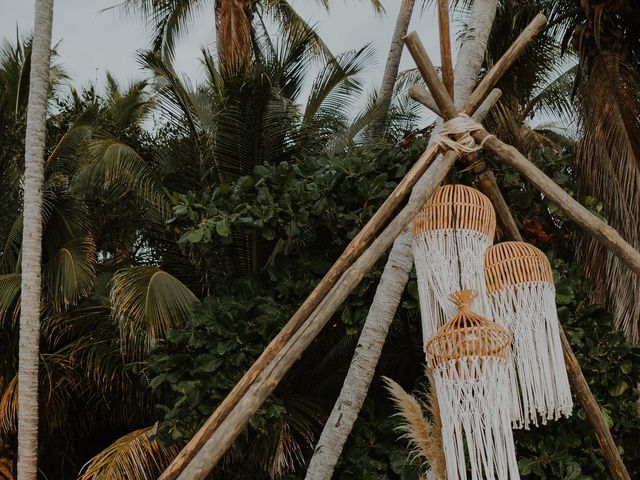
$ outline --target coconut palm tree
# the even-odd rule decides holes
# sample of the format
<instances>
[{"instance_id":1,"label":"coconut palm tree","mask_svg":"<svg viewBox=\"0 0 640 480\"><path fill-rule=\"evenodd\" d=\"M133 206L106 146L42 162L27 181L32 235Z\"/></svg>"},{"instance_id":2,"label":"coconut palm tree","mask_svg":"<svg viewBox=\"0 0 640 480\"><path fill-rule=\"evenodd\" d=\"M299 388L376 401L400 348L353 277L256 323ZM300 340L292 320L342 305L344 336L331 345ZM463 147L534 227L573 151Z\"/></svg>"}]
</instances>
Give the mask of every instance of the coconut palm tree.
<instances>
[{"instance_id":1,"label":"coconut palm tree","mask_svg":"<svg viewBox=\"0 0 640 480\"><path fill-rule=\"evenodd\" d=\"M640 248L640 143L638 135L640 112L640 31L638 20L640 9L639 3L620 0L603 1L587 0L564 0L555 4L551 17L566 47L576 52L580 60L575 79L575 91L579 106L581 135L576 154L576 164L581 192L602 201L608 222L615 228L636 248ZM586 272L594 283L594 296L597 301L604 301L614 315L616 323L633 342L640 342L640 310L637 299L640 294L640 280L619 261L590 238L582 237L577 250L580 259L585 263Z\"/></svg>"},{"instance_id":2,"label":"coconut palm tree","mask_svg":"<svg viewBox=\"0 0 640 480\"><path fill-rule=\"evenodd\" d=\"M212 8L214 13L212 20L215 26L219 64L220 69L232 74L245 68L252 56L252 45L255 39L253 25L254 17L258 17L260 23L264 24L264 18L268 17L274 20L285 30L291 27L305 30L312 35L316 44L326 50L321 40L298 14L287 0L217 0L213 1L193 0L126 0L123 5L129 10L140 11L149 21L154 31L153 50L172 55L176 40L185 33L185 29L191 21L204 11ZM369 0L375 10L381 13L382 5L380 0ZM330 4L329 0L319 0L328 9Z\"/></svg>"},{"instance_id":3,"label":"coconut palm tree","mask_svg":"<svg viewBox=\"0 0 640 480\"><path fill-rule=\"evenodd\" d=\"M51 33L53 17L53 0L38 0L35 7L34 32L29 79L29 95L26 120L23 233L21 302L18 380L20 387L18 394L18 458L17 471L19 480L35 480L37 475L38 451L38 380L40 321L42 215L43 196L42 189L44 174L43 156L45 145L45 122L48 96L51 42Z\"/></svg>"}]
</instances>

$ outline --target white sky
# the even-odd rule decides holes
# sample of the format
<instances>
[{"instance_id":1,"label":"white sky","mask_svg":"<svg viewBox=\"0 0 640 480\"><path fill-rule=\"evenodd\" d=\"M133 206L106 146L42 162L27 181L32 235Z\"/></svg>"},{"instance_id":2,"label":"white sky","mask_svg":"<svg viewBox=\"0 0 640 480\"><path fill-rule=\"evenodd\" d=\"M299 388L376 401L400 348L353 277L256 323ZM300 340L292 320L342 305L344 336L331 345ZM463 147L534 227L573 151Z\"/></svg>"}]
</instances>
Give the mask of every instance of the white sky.
<instances>
[{"instance_id":1,"label":"white sky","mask_svg":"<svg viewBox=\"0 0 640 480\"><path fill-rule=\"evenodd\" d=\"M142 18L126 16L118 9L100 12L104 9L118 4L120 0L55 0L53 42L60 42L58 49L60 61L76 86L97 80L101 85L105 71L109 71L119 80L126 83L133 79L144 77L144 73L137 64L135 51L149 47L150 35ZM302 17L318 27L321 36L334 53L362 47L367 43L373 43L376 55L376 62L366 74L367 83L373 88L378 86L384 66L399 7L400 0L383 0L386 13L381 16L374 13L367 0L333 0L330 15L320 6L317 0L291 0L294 6ZM196 82L200 76L200 49L204 46L212 49L214 36L213 27L213 0L211 0L210 13L201 15L178 45L175 67ZM0 0L0 38L15 39L16 26L22 35L32 31L34 0ZM439 50L437 46L437 24L435 11L429 11L420 16L420 2L416 2L416 9L410 30L417 30L435 62L439 64ZM405 51L400 69L413 68L412 60Z\"/></svg>"}]
</instances>

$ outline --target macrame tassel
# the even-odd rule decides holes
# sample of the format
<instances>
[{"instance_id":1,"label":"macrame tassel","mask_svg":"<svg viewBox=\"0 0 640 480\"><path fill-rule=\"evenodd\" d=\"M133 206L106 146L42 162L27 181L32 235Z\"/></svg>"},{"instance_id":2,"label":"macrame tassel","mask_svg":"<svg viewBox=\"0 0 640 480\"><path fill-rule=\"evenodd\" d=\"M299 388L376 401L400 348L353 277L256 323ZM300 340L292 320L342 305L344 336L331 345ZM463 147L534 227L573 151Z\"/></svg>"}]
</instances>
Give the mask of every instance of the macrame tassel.
<instances>
[{"instance_id":1,"label":"macrame tassel","mask_svg":"<svg viewBox=\"0 0 640 480\"><path fill-rule=\"evenodd\" d=\"M549 420L571 415L573 404L562 349L555 299L555 289L550 265L545 255L533 246L522 242L505 242L488 249L485 259L485 270L494 320L511 332L513 346L513 368L516 373L518 388L513 391L513 401L518 403L519 414L512 417L514 427L527 429L532 425L537 426L540 420L544 425Z\"/></svg>"},{"instance_id":2,"label":"macrame tassel","mask_svg":"<svg viewBox=\"0 0 640 480\"><path fill-rule=\"evenodd\" d=\"M487 299L483 265L484 252L491 246L495 230L495 213L488 198L473 188L462 185L449 185L438 188L413 221L413 249L420 299L424 344L448 320L457 312L448 299L449 294L456 289L470 289L480 293L472 306L474 310L486 316L490 315L491 309Z\"/></svg>"},{"instance_id":3,"label":"macrame tassel","mask_svg":"<svg viewBox=\"0 0 640 480\"><path fill-rule=\"evenodd\" d=\"M470 291L461 291L450 296L458 308L458 313L438 331L427 344L427 354L429 366L432 370L442 423L442 436L448 480L499 480L520 479L511 428L509 363L510 359L510 335L504 328L474 313L469 306L477 295Z\"/></svg>"}]
</instances>

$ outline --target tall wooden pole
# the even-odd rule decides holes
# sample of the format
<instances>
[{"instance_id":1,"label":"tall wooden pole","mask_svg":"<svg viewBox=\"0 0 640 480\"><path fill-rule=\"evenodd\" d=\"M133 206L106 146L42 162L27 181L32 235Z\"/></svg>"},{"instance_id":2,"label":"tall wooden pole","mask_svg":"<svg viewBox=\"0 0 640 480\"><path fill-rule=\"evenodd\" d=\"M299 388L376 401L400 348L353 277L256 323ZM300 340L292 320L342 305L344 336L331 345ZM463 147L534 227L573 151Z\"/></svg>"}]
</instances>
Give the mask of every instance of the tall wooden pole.
<instances>
[{"instance_id":1,"label":"tall wooden pole","mask_svg":"<svg viewBox=\"0 0 640 480\"><path fill-rule=\"evenodd\" d=\"M452 53L450 37L450 32L449 9L448 0L438 0L438 9L439 29L440 43L441 67L443 83L452 100L454 97L454 78L452 60Z\"/></svg>"},{"instance_id":2,"label":"tall wooden pole","mask_svg":"<svg viewBox=\"0 0 640 480\"><path fill-rule=\"evenodd\" d=\"M515 147L505 144L483 129L479 129L470 133L479 144L509 165L515 168L580 226L591 233L616 255L628 264L636 273L640 274L640 253L625 241L615 230L586 209L521 154ZM589 388L575 356L566 338L562 332L563 352L566 362L568 376L575 395L582 406L592 427L614 480L631 480L612 436L593 395ZM441 112L447 115L457 114L452 99L447 95L427 54L417 38L410 38L407 42L409 49L426 81Z\"/></svg>"}]
</instances>

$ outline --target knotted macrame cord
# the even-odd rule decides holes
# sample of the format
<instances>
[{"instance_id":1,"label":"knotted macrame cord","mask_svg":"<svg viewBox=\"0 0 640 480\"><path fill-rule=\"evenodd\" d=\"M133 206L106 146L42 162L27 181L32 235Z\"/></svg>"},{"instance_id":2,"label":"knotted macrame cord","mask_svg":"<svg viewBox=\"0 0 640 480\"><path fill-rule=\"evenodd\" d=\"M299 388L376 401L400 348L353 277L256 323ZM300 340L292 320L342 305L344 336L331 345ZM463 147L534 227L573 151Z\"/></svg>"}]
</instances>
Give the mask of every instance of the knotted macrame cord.
<instances>
[{"instance_id":1,"label":"knotted macrame cord","mask_svg":"<svg viewBox=\"0 0 640 480\"><path fill-rule=\"evenodd\" d=\"M459 115L445 122L444 123L440 132L435 135L434 142L439 145L445 150L449 149L455 151L458 156L473 153L483 148L486 141L495 135L489 134L477 145L475 140L471 135L471 133L479 130L483 130L483 126L464 113L460 113Z\"/></svg>"}]
</instances>

